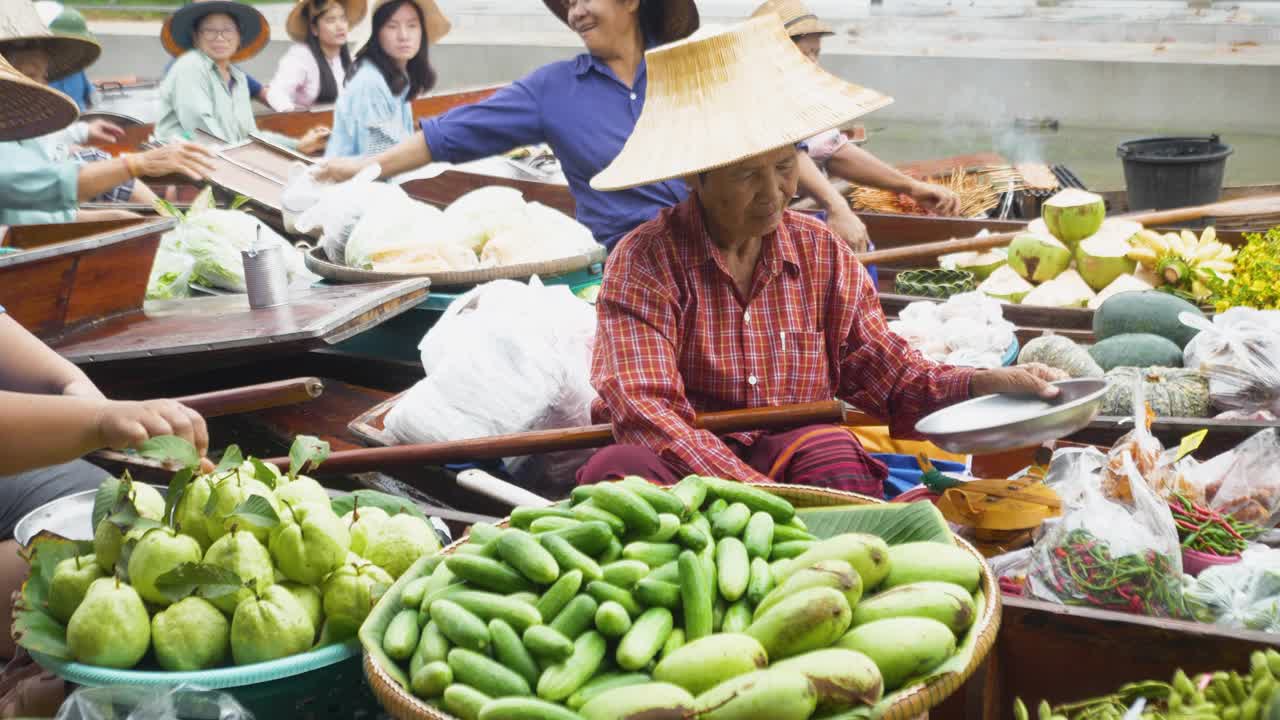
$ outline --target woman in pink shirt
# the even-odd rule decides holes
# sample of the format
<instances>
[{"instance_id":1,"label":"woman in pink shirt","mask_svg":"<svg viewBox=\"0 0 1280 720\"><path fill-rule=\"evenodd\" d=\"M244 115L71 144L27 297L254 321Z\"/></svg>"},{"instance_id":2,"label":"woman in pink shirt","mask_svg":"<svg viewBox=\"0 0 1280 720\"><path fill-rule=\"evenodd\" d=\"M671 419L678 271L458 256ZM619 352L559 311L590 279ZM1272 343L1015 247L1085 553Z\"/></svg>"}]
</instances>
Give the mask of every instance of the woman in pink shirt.
<instances>
[{"instance_id":1,"label":"woman in pink shirt","mask_svg":"<svg viewBox=\"0 0 1280 720\"><path fill-rule=\"evenodd\" d=\"M335 103L352 62L347 44L349 28L359 23L366 13L366 0L298 0L287 19L287 34L296 42L282 58L267 91L267 101L273 109L283 112L309 109L316 105L327 105Z\"/></svg>"}]
</instances>

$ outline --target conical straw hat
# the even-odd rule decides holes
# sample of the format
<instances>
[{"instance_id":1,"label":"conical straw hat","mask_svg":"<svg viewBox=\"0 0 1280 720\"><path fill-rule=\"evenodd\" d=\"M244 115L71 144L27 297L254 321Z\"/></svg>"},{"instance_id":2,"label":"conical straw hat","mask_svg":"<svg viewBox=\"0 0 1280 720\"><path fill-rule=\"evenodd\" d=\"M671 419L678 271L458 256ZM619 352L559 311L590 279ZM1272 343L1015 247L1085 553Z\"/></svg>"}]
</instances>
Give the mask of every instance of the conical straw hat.
<instances>
[{"instance_id":1,"label":"conical straw hat","mask_svg":"<svg viewBox=\"0 0 1280 720\"><path fill-rule=\"evenodd\" d=\"M425 20L428 45L433 45L446 35L451 30L451 23L439 8L435 0L414 0L422 12ZM372 10L374 14L391 0L375 0Z\"/></svg>"},{"instance_id":2,"label":"conical straw hat","mask_svg":"<svg viewBox=\"0 0 1280 720\"><path fill-rule=\"evenodd\" d=\"M195 31L198 24L205 16L216 12L231 15L237 22L240 32L240 47L231 58L231 62L242 62L257 55L270 40L270 26L264 15L250 4L233 0L193 0L165 19L161 29L161 41L164 48L171 56L178 57L195 47Z\"/></svg>"},{"instance_id":3,"label":"conical straw hat","mask_svg":"<svg viewBox=\"0 0 1280 720\"><path fill-rule=\"evenodd\" d=\"M85 69L99 57L101 49L97 43L86 38L67 35L54 35L48 30L31 0L0 0L0 54L7 54L18 50L35 47L45 50L49 57L48 80L54 81Z\"/></svg>"},{"instance_id":4,"label":"conical straw hat","mask_svg":"<svg viewBox=\"0 0 1280 720\"><path fill-rule=\"evenodd\" d=\"M79 114L75 102L62 93L35 82L19 72L0 55L0 105L0 142L16 141L41 136L66 127L76 120Z\"/></svg>"},{"instance_id":5,"label":"conical straw hat","mask_svg":"<svg viewBox=\"0 0 1280 720\"><path fill-rule=\"evenodd\" d=\"M664 4L663 27L655 41L661 44L684 39L699 28L700 19L695 0L652 0ZM568 25L568 0L543 0L545 6L564 23Z\"/></svg>"},{"instance_id":6,"label":"conical straw hat","mask_svg":"<svg viewBox=\"0 0 1280 720\"><path fill-rule=\"evenodd\" d=\"M811 34L830 35L835 34L831 26L821 20L800 0L767 0L752 13L752 17L757 17L772 13L780 17L789 36L794 37Z\"/></svg>"},{"instance_id":7,"label":"conical straw hat","mask_svg":"<svg viewBox=\"0 0 1280 720\"><path fill-rule=\"evenodd\" d=\"M630 137L614 161L590 181L594 189L606 191L635 187L723 167L774 149L799 142L892 103L892 99L876 91L843 81L807 59L789 38L778 16L770 14L735 25L724 31L655 48L646 53L648 84L644 108Z\"/></svg>"},{"instance_id":8,"label":"conical straw hat","mask_svg":"<svg viewBox=\"0 0 1280 720\"><path fill-rule=\"evenodd\" d=\"M296 0L295 4L288 15L286 23L286 32L290 38L299 43L306 43L310 33L310 24L312 19L326 12L334 5L342 6L346 15L349 27L353 28L361 22L367 13L367 5L365 0Z\"/></svg>"}]
</instances>

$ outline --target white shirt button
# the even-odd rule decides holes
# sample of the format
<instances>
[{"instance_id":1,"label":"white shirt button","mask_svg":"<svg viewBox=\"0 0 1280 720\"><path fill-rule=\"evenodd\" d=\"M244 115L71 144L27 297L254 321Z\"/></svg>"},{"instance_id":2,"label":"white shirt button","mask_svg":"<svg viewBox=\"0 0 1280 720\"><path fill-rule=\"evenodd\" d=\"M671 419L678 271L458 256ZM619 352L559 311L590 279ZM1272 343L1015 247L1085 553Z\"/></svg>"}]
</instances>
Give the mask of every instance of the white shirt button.
<instances>
[{"instance_id":1,"label":"white shirt button","mask_svg":"<svg viewBox=\"0 0 1280 720\"><path fill-rule=\"evenodd\" d=\"M757 377L753 374L748 376L747 381L749 385L753 386L757 385L758 381Z\"/></svg>"},{"instance_id":2,"label":"white shirt button","mask_svg":"<svg viewBox=\"0 0 1280 720\"><path fill-rule=\"evenodd\" d=\"M633 100L633 101L637 99L637 96L634 92L630 94L630 99Z\"/></svg>"},{"instance_id":3,"label":"white shirt button","mask_svg":"<svg viewBox=\"0 0 1280 720\"><path fill-rule=\"evenodd\" d=\"M748 310L744 312L743 319L744 323L749 323L751 319L751 314L749 310Z\"/></svg>"}]
</instances>

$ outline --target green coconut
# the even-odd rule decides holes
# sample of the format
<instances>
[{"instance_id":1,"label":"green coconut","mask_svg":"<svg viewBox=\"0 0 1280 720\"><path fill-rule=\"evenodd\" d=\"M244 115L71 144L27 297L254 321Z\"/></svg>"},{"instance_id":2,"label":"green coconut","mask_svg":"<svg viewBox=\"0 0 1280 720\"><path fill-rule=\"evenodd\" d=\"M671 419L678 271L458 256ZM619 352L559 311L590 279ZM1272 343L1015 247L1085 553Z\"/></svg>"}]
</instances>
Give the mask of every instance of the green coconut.
<instances>
[{"instance_id":1,"label":"green coconut","mask_svg":"<svg viewBox=\"0 0 1280 720\"><path fill-rule=\"evenodd\" d=\"M1088 307L1092 309L1098 309L1109 298L1115 295L1126 292L1138 292L1152 290L1154 285L1132 274L1125 274L1119 276L1096 295L1094 299L1089 302Z\"/></svg>"},{"instance_id":2,"label":"green coconut","mask_svg":"<svg viewBox=\"0 0 1280 720\"><path fill-rule=\"evenodd\" d=\"M977 288L987 295L1003 302L1018 303L1030 292L1034 290L1034 286L1022 277L1009 266L1005 265L997 269Z\"/></svg>"},{"instance_id":3,"label":"green coconut","mask_svg":"<svg viewBox=\"0 0 1280 720\"><path fill-rule=\"evenodd\" d=\"M1068 246L1072 246L1097 232L1105 219L1105 202L1101 196L1080 189L1068 188L1052 196L1042 204L1042 218L1051 234Z\"/></svg>"},{"instance_id":4,"label":"green coconut","mask_svg":"<svg viewBox=\"0 0 1280 720\"><path fill-rule=\"evenodd\" d=\"M1133 221L1111 219L1104 222L1098 232L1078 244L1075 251L1076 269L1088 285L1095 291L1101 291L1119 277L1133 272L1137 263L1126 256L1132 251L1131 238L1142 229L1142 225Z\"/></svg>"},{"instance_id":5,"label":"green coconut","mask_svg":"<svg viewBox=\"0 0 1280 720\"><path fill-rule=\"evenodd\" d=\"M1008 265L1023 279L1036 283L1043 283L1055 278L1069 267L1071 260L1071 250L1053 236L1023 232L1016 236L1009 247Z\"/></svg>"},{"instance_id":6,"label":"green coconut","mask_svg":"<svg viewBox=\"0 0 1280 720\"><path fill-rule=\"evenodd\" d=\"M1096 296L1076 270L1067 270L1054 279L1039 286L1025 296L1020 304L1054 307L1084 307Z\"/></svg>"},{"instance_id":7,"label":"green coconut","mask_svg":"<svg viewBox=\"0 0 1280 720\"><path fill-rule=\"evenodd\" d=\"M944 268L949 268L969 271L980 281L988 278L993 272L1007 264L1007 249L995 249L984 252L978 252L974 251L950 254L939 258L939 265Z\"/></svg>"}]
</instances>

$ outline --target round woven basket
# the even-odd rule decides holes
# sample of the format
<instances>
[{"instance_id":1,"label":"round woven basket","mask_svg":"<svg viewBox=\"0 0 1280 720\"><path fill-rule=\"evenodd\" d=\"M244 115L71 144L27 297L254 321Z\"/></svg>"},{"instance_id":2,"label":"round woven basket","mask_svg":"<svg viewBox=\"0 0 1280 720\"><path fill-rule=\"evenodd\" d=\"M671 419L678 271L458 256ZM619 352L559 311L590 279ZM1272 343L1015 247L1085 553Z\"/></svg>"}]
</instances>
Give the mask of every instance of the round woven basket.
<instances>
[{"instance_id":1,"label":"round woven basket","mask_svg":"<svg viewBox=\"0 0 1280 720\"><path fill-rule=\"evenodd\" d=\"M571 257L539 262L505 265L474 270L413 274L381 272L349 267L331 262L322 248L314 247L304 253L305 264L310 271L332 282L339 283L359 283L393 281L415 278L426 277L430 279L432 290L469 288L479 284L499 279L525 280L535 275L546 277L565 274L581 270L604 261L607 251L601 246L591 252Z\"/></svg>"},{"instance_id":2,"label":"round woven basket","mask_svg":"<svg viewBox=\"0 0 1280 720\"><path fill-rule=\"evenodd\" d=\"M955 538L956 544L981 561L982 572L981 587L985 602L971 631L977 634L972 657L963 670L934 677L929 682L896 691L902 697L878 716L878 720L912 720L925 714L961 687L983 661L994 644L1000 624L1001 610L1001 596L997 581L979 552L961 538ZM363 663L366 676L374 695L389 715L400 720L458 720L452 716L414 696L396 681L365 651ZM880 503L884 501L855 493L798 485L771 484L760 486L801 508ZM441 551L449 555L466 540L465 536ZM506 526L506 519L498 525Z\"/></svg>"}]
</instances>

